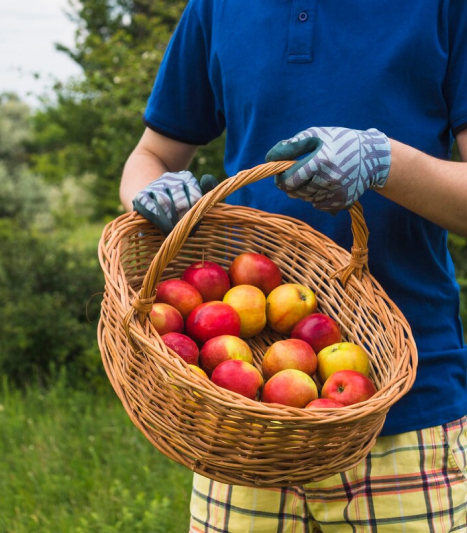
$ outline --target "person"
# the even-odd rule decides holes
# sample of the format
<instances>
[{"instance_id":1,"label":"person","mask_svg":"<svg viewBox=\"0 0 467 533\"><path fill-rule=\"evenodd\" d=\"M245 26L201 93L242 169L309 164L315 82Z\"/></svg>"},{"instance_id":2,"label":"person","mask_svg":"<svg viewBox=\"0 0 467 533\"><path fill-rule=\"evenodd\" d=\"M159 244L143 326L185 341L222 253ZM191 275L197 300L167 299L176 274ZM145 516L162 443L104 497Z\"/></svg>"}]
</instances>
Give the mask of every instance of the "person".
<instances>
[{"instance_id":1,"label":"person","mask_svg":"<svg viewBox=\"0 0 467 533\"><path fill-rule=\"evenodd\" d=\"M389 0L371 1L313 0L190 0L166 51L144 114L145 131L125 166L121 183L121 199L127 211L135 208L157 224L163 216L166 233L203 193L188 168L198 146L209 143L226 131L225 169L228 176L270 160L298 159L288 172L241 188L227 199L228 203L248 206L301 219L348 250L352 246L347 208L359 199L369 231L369 269L410 323L420 356L414 388L390 409L383 430L369 456L355 468L310 485L277 489L235 487L194 475L190 532L426 532L467 531L467 353L459 312L459 290L447 244L447 231L467 236L467 4L462 0ZM449 160L456 139L462 162Z\"/></svg>"}]
</instances>

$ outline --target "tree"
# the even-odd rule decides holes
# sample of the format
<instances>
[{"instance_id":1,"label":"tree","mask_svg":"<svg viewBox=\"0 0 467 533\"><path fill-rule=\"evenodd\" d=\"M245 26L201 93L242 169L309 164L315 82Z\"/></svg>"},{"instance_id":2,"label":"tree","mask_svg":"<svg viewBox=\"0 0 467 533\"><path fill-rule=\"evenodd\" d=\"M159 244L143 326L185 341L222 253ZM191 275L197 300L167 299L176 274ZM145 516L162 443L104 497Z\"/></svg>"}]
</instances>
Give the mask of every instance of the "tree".
<instances>
[{"instance_id":1,"label":"tree","mask_svg":"<svg viewBox=\"0 0 467 533\"><path fill-rule=\"evenodd\" d=\"M33 376L47 377L52 365L69 367L71 376L79 380L84 376L91 378L104 374L96 363L100 358L96 340L96 325L88 321L87 305L93 294L102 290L103 278L98 265L95 242L87 241L79 246L71 240L73 233L61 223L55 213L63 213L64 193L32 173L24 161L26 152L25 144L31 140L30 110L13 95L0 95L0 262L0 373L18 383L25 383ZM96 318L95 303L89 314Z\"/></svg>"},{"instance_id":2,"label":"tree","mask_svg":"<svg viewBox=\"0 0 467 533\"><path fill-rule=\"evenodd\" d=\"M72 18L77 26L74 49L57 46L82 68L82 76L63 84L55 84L53 100L43 100L43 110L34 116L35 138L30 149L35 170L49 181L58 182L70 174L78 176L91 172L96 175L91 191L101 199L94 215L98 218L117 215L119 208L118 187L124 163L139 139L144 129L141 118L167 44L187 1L161 0L71 0ZM208 172L223 176L223 141L221 140L200 151L193 165L193 170L199 174Z\"/></svg>"},{"instance_id":3,"label":"tree","mask_svg":"<svg viewBox=\"0 0 467 533\"><path fill-rule=\"evenodd\" d=\"M9 93L2 93L0 97L0 219L9 219L22 227L29 223L45 203L45 194L41 182L39 184L27 167L27 160L26 144L31 138L31 115L29 107L18 99L16 95Z\"/></svg>"}]
</instances>

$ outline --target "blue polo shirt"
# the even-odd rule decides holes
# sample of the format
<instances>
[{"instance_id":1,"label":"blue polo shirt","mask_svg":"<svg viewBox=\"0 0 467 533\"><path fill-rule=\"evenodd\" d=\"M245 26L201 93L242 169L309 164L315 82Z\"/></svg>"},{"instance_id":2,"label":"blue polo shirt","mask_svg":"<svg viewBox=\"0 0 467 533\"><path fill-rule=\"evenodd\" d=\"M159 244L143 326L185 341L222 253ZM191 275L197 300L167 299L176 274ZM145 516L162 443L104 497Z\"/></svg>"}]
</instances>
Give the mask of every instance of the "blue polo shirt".
<instances>
[{"instance_id":1,"label":"blue polo shirt","mask_svg":"<svg viewBox=\"0 0 467 533\"><path fill-rule=\"evenodd\" d=\"M206 144L226 131L225 169L229 176L264 162L265 154L275 143L311 126L340 126L358 129L376 128L393 138L439 158L449 158L454 135L467 126L467 5L464 0L279 0L190 0L167 50L144 115L145 125L175 140L193 144ZM369 231L369 269L410 322L420 355L416 381L411 391L390 409L382 434L395 434L449 422L467 413L467 355L459 313L459 290L447 244L447 231L372 191L361 198ZM352 240L348 213L342 212L335 216L315 210L309 203L289 198L275 187L271 177L241 189L228 198L228 202L300 218L348 250Z\"/></svg>"}]
</instances>

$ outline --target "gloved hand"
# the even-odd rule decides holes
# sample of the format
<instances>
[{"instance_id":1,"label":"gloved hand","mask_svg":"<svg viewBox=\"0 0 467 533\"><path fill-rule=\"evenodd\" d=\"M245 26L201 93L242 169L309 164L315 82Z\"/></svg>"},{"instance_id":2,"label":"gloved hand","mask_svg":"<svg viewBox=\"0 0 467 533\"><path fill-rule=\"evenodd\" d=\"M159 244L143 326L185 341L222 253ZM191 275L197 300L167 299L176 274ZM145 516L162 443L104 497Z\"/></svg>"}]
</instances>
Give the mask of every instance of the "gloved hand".
<instances>
[{"instance_id":1,"label":"gloved hand","mask_svg":"<svg viewBox=\"0 0 467 533\"><path fill-rule=\"evenodd\" d=\"M313 127L299 133L294 137L276 144L266 155L266 161L294 160L308 153L310 154L299 161L289 169L275 177L275 184L289 196L311 202L315 208L335 214L342 209L348 209L368 188L381 188L385 185L389 172L391 160L391 148L389 140L384 134L374 128L365 131L336 127Z\"/></svg>"},{"instance_id":2,"label":"gloved hand","mask_svg":"<svg viewBox=\"0 0 467 533\"><path fill-rule=\"evenodd\" d=\"M161 177L152 182L144 189L137 194L133 201L133 208L161 230L166 236L170 233L177 223L202 196L219 185L217 179L211 175L204 175L201 179L199 184L194 175L188 171L164 173Z\"/></svg>"}]
</instances>

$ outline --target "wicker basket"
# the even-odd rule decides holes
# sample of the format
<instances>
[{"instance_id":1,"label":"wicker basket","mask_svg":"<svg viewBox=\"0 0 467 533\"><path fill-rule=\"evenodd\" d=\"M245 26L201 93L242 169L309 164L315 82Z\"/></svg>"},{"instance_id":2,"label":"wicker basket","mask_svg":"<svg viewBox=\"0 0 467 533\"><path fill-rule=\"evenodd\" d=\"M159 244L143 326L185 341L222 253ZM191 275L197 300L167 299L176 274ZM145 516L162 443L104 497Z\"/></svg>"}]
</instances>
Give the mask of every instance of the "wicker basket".
<instances>
[{"instance_id":1,"label":"wicker basket","mask_svg":"<svg viewBox=\"0 0 467 533\"><path fill-rule=\"evenodd\" d=\"M302 484L323 479L358 464L372 448L390 407L409 390L415 378L417 354L411 331L404 317L367 270L367 230L360 205L356 204L350 210L354 243L351 254L301 221L248 208L219 204L225 197L242 186L285 170L291 162L279 162L259 166L228 179L202 198L183 218L167 238L136 212L123 215L105 227L99 246L99 255L106 283L98 332L99 343L105 369L115 391L133 422L157 449L170 458L211 479L238 485L275 487ZM277 263L283 273L284 281L304 284L315 291L321 311L335 319L341 327L344 339L361 345L371 358L371 377L377 385L378 393L367 401L337 410L327 409L312 411L256 402L221 388L197 375L163 343L147 317L155 297L155 285L162 280L180 277L185 268L202 257L228 267L233 258L245 251L265 253ZM249 341L258 368L268 345L284 337L267 329ZM199 226L194 236L190 236L195 224Z\"/></svg>"}]
</instances>

